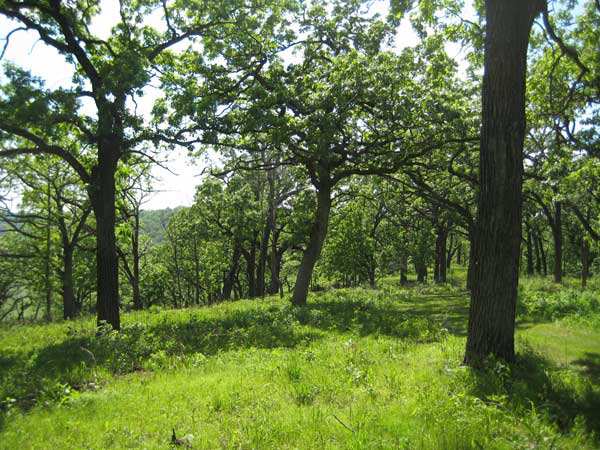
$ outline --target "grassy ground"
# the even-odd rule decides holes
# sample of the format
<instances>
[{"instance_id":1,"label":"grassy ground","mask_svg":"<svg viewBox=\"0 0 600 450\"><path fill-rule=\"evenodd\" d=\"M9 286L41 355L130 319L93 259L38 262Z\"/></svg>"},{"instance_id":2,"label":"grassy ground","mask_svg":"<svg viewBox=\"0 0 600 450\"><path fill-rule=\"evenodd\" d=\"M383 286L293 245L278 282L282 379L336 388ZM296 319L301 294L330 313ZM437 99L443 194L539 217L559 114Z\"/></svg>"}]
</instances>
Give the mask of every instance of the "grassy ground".
<instances>
[{"instance_id":1,"label":"grassy ground","mask_svg":"<svg viewBox=\"0 0 600 450\"><path fill-rule=\"evenodd\" d=\"M378 290L336 290L312 294L307 309L295 310L278 298L234 302L203 309L125 314L123 332L96 334L92 319L69 323L0 328L0 448L13 449L35 448L46 449L169 448L173 427L185 446L196 448L408 448L454 449L483 448L600 448L600 311L597 286L583 293L573 286L553 288L548 281L527 281L521 289L520 323L518 333L519 362L513 366L492 362L488 371L474 371L461 366L468 301L463 289L450 285L401 288L387 279Z\"/></svg>"}]
</instances>

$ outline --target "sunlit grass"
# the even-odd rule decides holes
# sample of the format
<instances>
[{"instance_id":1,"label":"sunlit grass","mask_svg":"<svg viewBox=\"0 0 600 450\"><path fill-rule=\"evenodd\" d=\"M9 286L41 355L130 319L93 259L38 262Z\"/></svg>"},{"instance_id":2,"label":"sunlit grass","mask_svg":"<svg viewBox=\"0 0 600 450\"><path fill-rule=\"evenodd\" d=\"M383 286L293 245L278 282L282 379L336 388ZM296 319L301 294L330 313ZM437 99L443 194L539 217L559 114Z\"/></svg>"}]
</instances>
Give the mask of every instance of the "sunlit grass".
<instances>
[{"instance_id":1,"label":"sunlit grass","mask_svg":"<svg viewBox=\"0 0 600 450\"><path fill-rule=\"evenodd\" d=\"M132 313L124 315L124 333L96 336L93 320L9 328L0 330L0 394L3 400L0 448L169 448L172 428L195 448L445 448L597 448L600 428L599 330L577 326L565 319L524 321L518 332L520 361L513 367L493 361L488 371L476 372L461 366L468 301L465 291L458 285L398 287L395 280L383 280L379 290L347 289L311 294L308 308L296 311L279 298L240 301L191 310ZM546 283L528 282L526 288L538 292Z\"/></svg>"}]
</instances>

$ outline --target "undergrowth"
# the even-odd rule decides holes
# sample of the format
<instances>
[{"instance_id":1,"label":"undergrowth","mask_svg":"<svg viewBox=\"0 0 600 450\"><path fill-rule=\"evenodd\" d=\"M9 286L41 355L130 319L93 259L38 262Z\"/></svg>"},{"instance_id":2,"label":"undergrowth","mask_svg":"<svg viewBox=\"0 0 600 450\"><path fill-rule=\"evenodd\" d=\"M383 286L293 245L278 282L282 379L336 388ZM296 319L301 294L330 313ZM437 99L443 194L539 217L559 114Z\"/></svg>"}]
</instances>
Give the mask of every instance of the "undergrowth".
<instances>
[{"instance_id":1,"label":"undergrowth","mask_svg":"<svg viewBox=\"0 0 600 450\"><path fill-rule=\"evenodd\" d=\"M120 334L105 327L98 331L91 319L55 324L0 328L0 448L167 448L172 427L187 437L194 448L594 448L600 445L600 354L589 350L600 347L600 335L592 320L599 310L594 290L582 291L574 287L559 288L534 280L525 281L520 292L520 320L532 324L519 334L519 361L512 365L492 360L482 372L461 366L468 302L467 294L457 285L400 287L387 280L377 289L347 289L313 293L306 308L290 308L287 299L244 300L206 308L174 311L166 310L125 314ZM584 347L564 348L570 358L558 361L544 348L559 344L565 333L577 340L570 327L580 327L584 320L591 320Z\"/></svg>"}]
</instances>

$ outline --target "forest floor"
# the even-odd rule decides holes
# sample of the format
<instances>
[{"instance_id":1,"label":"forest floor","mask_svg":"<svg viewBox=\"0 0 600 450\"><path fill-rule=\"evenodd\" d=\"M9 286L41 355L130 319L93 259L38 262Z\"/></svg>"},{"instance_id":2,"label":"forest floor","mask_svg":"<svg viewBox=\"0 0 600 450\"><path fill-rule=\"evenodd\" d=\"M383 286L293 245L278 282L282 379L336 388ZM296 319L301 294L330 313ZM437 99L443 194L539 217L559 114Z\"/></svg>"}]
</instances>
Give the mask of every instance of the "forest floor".
<instances>
[{"instance_id":1,"label":"forest floor","mask_svg":"<svg viewBox=\"0 0 600 450\"><path fill-rule=\"evenodd\" d=\"M286 297L229 302L210 307L182 310L157 310L123 315L124 331L97 333L91 318L68 323L0 327L0 449L207 448L415 449L524 448L600 448L600 285L581 291L571 279L560 288L547 279L524 280L520 292L517 363L510 366L493 360L484 372L462 367L469 296L458 284L400 287L395 280L382 280L379 289L342 289L311 293L306 309L289 308ZM170 443L175 428L178 445Z\"/></svg>"}]
</instances>

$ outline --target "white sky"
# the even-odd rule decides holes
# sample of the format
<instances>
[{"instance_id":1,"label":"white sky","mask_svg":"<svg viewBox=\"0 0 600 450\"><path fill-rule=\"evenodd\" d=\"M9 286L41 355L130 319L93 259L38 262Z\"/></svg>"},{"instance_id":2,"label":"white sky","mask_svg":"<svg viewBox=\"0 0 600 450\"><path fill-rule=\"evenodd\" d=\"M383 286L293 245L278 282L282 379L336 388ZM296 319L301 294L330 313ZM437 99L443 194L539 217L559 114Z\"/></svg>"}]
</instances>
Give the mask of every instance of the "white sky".
<instances>
[{"instance_id":1,"label":"white sky","mask_svg":"<svg viewBox=\"0 0 600 450\"><path fill-rule=\"evenodd\" d=\"M155 180L154 185L155 192L143 209L157 209L169 207L188 206L192 204L196 186L200 183L199 177L206 165L206 158L191 159L183 149L167 154L163 152L160 156L169 170L155 166L152 173ZM73 69L57 51L38 40L36 32L17 32L12 36L3 61L10 61L44 79L49 88L71 85ZM107 38L119 18L118 0L102 0L102 12L94 20L90 29L100 38ZM406 20L399 28L396 37L397 47L415 46L419 40ZM148 117L157 92L147 88L145 97L136 99L140 112ZM0 16L0 37L4 37L16 24ZM383 0L372 7L378 12L385 14L388 2ZM460 60L460 47L452 44L448 49L449 53ZM161 22L160 16L148 18L153 24ZM0 48L4 45L4 41L0 41ZM469 7L469 13L473 10Z\"/></svg>"}]
</instances>

